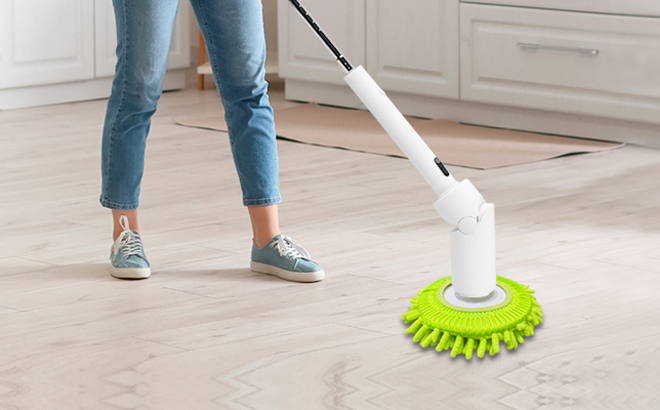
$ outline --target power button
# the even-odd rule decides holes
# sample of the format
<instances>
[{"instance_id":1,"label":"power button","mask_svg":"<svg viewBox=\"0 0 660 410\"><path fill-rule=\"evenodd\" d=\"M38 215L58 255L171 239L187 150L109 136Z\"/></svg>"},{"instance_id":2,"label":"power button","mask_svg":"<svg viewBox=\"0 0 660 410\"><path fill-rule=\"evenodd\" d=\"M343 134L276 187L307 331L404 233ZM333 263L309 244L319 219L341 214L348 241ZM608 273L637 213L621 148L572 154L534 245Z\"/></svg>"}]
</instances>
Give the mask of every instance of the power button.
<instances>
[{"instance_id":1,"label":"power button","mask_svg":"<svg viewBox=\"0 0 660 410\"><path fill-rule=\"evenodd\" d=\"M439 168L446 177L450 177L450 173L448 171L444 166L440 160L436 157L434 160L434 161Z\"/></svg>"}]
</instances>

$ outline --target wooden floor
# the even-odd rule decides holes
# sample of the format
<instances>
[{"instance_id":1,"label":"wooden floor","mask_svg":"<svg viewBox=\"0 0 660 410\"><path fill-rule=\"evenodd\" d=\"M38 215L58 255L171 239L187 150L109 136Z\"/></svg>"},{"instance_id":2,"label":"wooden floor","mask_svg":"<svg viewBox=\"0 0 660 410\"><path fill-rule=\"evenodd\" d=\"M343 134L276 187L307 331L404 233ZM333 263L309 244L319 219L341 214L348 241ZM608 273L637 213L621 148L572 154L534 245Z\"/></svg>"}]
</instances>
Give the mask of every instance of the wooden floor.
<instances>
[{"instance_id":1,"label":"wooden floor","mask_svg":"<svg viewBox=\"0 0 660 410\"><path fill-rule=\"evenodd\" d=\"M146 281L120 281L108 274L111 228L109 211L100 207L100 137L106 101L100 101L0 112L0 409L305 409L602 409L659 409L660 399L660 151L632 146L606 153L578 156L488 171L450 167L457 179L470 178L489 201L497 205L498 274L532 286L545 312L545 323L518 350L468 362L421 348L406 335L400 317L417 291L449 273L449 230L433 208L434 194L407 160L279 142L282 192L281 218L284 231L305 246L327 271L325 282L300 285L253 273L248 269L251 235L225 133L179 127L171 119L178 115L222 108L214 90L165 93L153 122L141 200L141 228L154 275ZM273 105L286 105L280 85L272 88Z\"/></svg>"}]
</instances>

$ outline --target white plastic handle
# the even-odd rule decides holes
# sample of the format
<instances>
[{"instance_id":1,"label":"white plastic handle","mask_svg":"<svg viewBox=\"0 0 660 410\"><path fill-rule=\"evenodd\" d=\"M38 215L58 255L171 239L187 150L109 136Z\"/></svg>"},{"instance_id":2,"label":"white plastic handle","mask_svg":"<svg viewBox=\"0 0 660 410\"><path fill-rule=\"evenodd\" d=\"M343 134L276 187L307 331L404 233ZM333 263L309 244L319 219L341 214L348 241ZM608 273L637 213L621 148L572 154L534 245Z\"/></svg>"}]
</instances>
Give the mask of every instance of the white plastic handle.
<instances>
[{"instance_id":1,"label":"white plastic handle","mask_svg":"<svg viewBox=\"0 0 660 410\"><path fill-rule=\"evenodd\" d=\"M358 66L348 73L344 79L367 108L413 164L437 194L439 196L452 186L456 181L451 175L445 175L436 162L436 157L426 144L405 118L394 105L384 92L362 66Z\"/></svg>"}]
</instances>

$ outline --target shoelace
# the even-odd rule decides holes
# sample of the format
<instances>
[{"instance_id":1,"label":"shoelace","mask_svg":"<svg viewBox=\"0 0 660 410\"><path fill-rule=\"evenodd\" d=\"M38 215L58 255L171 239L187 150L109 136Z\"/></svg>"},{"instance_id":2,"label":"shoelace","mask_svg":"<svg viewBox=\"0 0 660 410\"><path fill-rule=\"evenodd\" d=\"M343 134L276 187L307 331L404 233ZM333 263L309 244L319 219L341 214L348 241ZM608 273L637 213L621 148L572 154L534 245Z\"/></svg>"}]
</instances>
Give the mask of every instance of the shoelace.
<instances>
[{"instance_id":1,"label":"shoelace","mask_svg":"<svg viewBox=\"0 0 660 410\"><path fill-rule=\"evenodd\" d=\"M118 253L119 248L120 249L123 257L126 258L131 255L138 255L140 256L144 254L143 247L140 235L130 230L128 223L128 219L125 215L121 215L119 221L119 222L123 229L122 233L118 237L119 242L117 246L114 250L114 254Z\"/></svg>"},{"instance_id":2,"label":"shoelace","mask_svg":"<svg viewBox=\"0 0 660 410\"><path fill-rule=\"evenodd\" d=\"M277 249L281 256L283 256L289 259L294 260L300 257L308 259L312 258L307 250L293 241L293 239L289 237L284 235L280 235L277 240L278 241L272 243L271 246Z\"/></svg>"}]
</instances>

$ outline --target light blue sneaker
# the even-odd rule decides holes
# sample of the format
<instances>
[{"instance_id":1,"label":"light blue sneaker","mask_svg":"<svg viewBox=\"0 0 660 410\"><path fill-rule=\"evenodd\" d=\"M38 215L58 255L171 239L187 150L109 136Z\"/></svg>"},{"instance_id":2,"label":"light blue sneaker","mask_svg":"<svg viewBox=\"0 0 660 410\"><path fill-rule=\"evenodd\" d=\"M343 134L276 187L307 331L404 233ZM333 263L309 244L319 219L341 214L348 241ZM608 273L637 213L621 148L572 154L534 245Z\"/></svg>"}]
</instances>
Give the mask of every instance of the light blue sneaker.
<instances>
[{"instance_id":1,"label":"light blue sneaker","mask_svg":"<svg viewBox=\"0 0 660 410\"><path fill-rule=\"evenodd\" d=\"M150 265L147 259L144 251L141 236L137 231L130 230L127 217L123 215L119 218L119 222L123 229L123 231L112 245L110 258L111 262L110 272L113 277L121 279L142 279L147 278L151 275Z\"/></svg>"},{"instance_id":2,"label":"light blue sneaker","mask_svg":"<svg viewBox=\"0 0 660 410\"><path fill-rule=\"evenodd\" d=\"M251 262L250 266L252 271L276 276L286 280L297 282L316 282L324 279L324 272L317 262L310 260L310 255L304 248L297 244L289 237L282 235L276 235L264 248L259 248L253 242L251 257Z\"/></svg>"}]
</instances>

